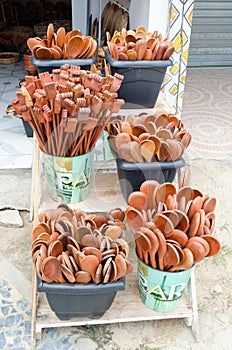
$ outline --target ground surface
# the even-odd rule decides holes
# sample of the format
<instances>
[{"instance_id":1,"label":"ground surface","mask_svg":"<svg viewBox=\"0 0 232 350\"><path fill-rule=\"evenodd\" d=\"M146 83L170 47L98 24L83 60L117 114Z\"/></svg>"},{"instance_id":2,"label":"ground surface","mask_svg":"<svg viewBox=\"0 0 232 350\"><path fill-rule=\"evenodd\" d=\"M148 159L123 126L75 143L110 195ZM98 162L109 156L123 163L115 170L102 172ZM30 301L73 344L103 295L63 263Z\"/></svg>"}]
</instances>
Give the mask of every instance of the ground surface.
<instances>
[{"instance_id":1,"label":"ground surface","mask_svg":"<svg viewBox=\"0 0 232 350\"><path fill-rule=\"evenodd\" d=\"M198 349L227 350L231 349L232 315L231 281L230 268L232 256L231 237L232 221L231 214L231 195L232 181L231 176L232 162L220 160L193 160L189 161L192 170L191 185L210 195L217 198L215 235L220 239L222 246L221 252L215 257L210 258L197 265L195 271L199 315L200 333L200 342L196 344L190 328L187 327L183 320L167 320L147 322L116 324L104 326L79 327L73 327L44 330L42 334L42 339L37 342L37 349L71 349L90 350L99 348L103 349L140 350L169 349L174 350L181 349ZM1 194L1 207L15 199L15 208L25 207L20 212L23 222L23 227L15 228L0 226L0 273L2 277L0 288L1 299L0 303L1 307L0 320L4 330L0 335L0 349L30 349L31 292L31 262L30 251L32 222L29 221L29 211L24 209L30 207L30 170L16 171L11 177L8 171L1 171L1 188L6 188L7 184L12 189L15 184L19 184L23 174L26 183L17 186L17 194L21 199L20 192L24 192L24 202L17 206L16 196L10 191L6 197ZM23 342L19 332L24 333ZM25 195L25 184L28 190Z\"/></svg>"}]
</instances>

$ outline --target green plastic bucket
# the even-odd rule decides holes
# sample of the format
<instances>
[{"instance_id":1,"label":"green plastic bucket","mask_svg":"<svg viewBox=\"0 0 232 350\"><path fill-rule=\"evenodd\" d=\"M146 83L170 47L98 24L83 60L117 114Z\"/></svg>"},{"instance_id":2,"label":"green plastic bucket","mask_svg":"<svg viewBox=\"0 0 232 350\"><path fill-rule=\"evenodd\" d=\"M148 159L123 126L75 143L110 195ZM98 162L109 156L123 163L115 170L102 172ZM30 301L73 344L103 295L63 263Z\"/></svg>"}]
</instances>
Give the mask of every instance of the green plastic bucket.
<instances>
[{"instance_id":1,"label":"green plastic bucket","mask_svg":"<svg viewBox=\"0 0 232 350\"><path fill-rule=\"evenodd\" d=\"M57 157L43 153L44 165L45 174L49 192L53 200L57 201L61 201L65 203L77 203L85 200L88 195L89 191L90 181L92 172L93 154L93 150L83 155L72 157Z\"/></svg>"},{"instance_id":2,"label":"green plastic bucket","mask_svg":"<svg viewBox=\"0 0 232 350\"><path fill-rule=\"evenodd\" d=\"M186 270L178 272L169 272L165 271L157 270L147 265L142 261L138 257L138 278L140 298L143 303L150 309L154 311L161 312L168 312L172 311L178 307L180 303L188 282L193 268Z\"/></svg>"}]
</instances>

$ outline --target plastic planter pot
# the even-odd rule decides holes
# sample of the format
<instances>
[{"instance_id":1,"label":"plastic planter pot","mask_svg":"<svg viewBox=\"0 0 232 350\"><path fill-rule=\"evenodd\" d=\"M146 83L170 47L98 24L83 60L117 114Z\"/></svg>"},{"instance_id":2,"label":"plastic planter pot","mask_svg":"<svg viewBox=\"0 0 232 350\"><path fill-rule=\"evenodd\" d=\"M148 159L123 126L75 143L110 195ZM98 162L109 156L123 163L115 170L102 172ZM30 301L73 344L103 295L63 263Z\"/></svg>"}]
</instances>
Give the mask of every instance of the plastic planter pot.
<instances>
[{"instance_id":1,"label":"plastic planter pot","mask_svg":"<svg viewBox=\"0 0 232 350\"><path fill-rule=\"evenodd\" d=\"M161 312L168 312L172 311L178 307L181 301L182 297L184 293L192 271L194 267L189 269L178 272L170 272L158 270L151 267L147 265L138 258L138 278L140 298L143 303L150 309L154 311Z\"/></svg>"},{"instance_id":2,"label":"plastic planter pot","mask_svg":"<svg viewBox=\"0 0 232 350\"><path fill-rule=\"evenodd\" d=\"M111 74L118 73L124 76L122 84L118 92L118 97L124 99L126 103L121 108L153 108L155 104L164 78L166 71L167 67L172 65L172 61L170 60L151 61L147 60L135 61L128 61L114 60L110 54L107 49L105 53L107 60L111 67Z\"/></svg>"},{"instance_id":3,"label":"plastic planter pot","mask_svg":"<svg viewBox=\"0 0 232 350\"><path fill-rule=\"evenodd\" d=\"M172 182L175 177L177 169L185 166L185 162L183 158L174 161L168 162L152 162L136 163L132 163L126 162L119 158L116 158L117 171L121 189L123 195L126 202L131 192L139 191L141 185L144 181L149 180L155 180L161 183L168 182Z\"/></svg>"},{"instance_id":4,"label":"plastic planter pot","mask_svg":"<svg viewBox=\"0 0 232 350\"><path fill-rule=\"evenodd\" d=\"M50 60L42 60L36 59L32 54L32 64L38 67L38 73L47 72L47 71L51 73L53 69L60 68L61 65L67 64L75 66L79 66L84 70L90 70L91 65L95 63L95 61L94 57L87 59L70 59Z\"/></svg>"},{"instance_id":5,"label":"plastic planter pot","mask_svg":"<svg viewBox=\"0 0 232 350\"><path fill-rule=\"evenodd\" d=\"M33 137L33 130L28 122L26 121L22 118L22 121L25 132L27 137Z\"/></svg>"},{"instance_id":6,"label":"plastic planter pot","mask_svg":"<svg viewBox=\"0 0 232 350\"><path fill-rule=\"evenodd\" d=\"M125 289L125 279L123 276L119 281L106 283L107 284L96 284L92 283L86 284L66 284L48 283L41 281L38 277L38 292L45 292L48 303L51 309L59 319L66 320L77 317L99 318L103 316L105 312L109 309L116 295L117 291Z\"/></svg>"}]
</instances>

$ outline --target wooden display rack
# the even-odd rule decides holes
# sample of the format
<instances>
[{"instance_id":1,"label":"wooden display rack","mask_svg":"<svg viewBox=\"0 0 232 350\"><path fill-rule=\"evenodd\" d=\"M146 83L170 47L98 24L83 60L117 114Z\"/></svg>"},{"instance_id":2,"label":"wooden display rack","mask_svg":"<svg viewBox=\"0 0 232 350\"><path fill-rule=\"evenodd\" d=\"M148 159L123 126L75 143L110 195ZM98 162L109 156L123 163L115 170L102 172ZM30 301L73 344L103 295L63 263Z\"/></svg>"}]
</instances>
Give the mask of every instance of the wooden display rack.
<instances>
[{"instance_id":1,"label":"wooden display rack","mask_svg":"<svg viewBox=\"0 0 232 350\"><path fill-rule=\"evenodd\" d=\"M145 306L141 301L139 295L137 276L136 258L134 252L134 243L132 239L130 245L132 245L130 261L134 262L134 272L130 275L126 277L126 287L125 291L118 291L113 303L109 310L99 319L79 318L75 318L66 321L58 319L51 310L47 302L45 293L37 292L36 273L34 268L33 271L32 294L32 347L36 348L36 339L40 339L44 328L65 327L130 322L155 320L174 319L181 318L185 320L187 326L191 327L195 340L199 341L198 313L194 274L194 271L192 272L187 289L178 308L171 312L165 313L154 312ZM79 208L88 211L92 210L99 211L106 211L107 208L94 207L101 202L99 199L105 197L103 203L108 204L108 209L115 207L122 207L126 205L121 193L116 173L108 173L103 174L96 173L94 177L94 195L92 195L93 188L90 188L90 193L88 197L88 203L84 202L69 206ZM44 176L41 171L42 165L38 144L35 140L33 175L33 181L34 213L34 225L38 224L38 214L40 210L57 207L58 203L51 200L47 194L46 187L46 181L44 181Z\"/></svg>"}]
</instances>

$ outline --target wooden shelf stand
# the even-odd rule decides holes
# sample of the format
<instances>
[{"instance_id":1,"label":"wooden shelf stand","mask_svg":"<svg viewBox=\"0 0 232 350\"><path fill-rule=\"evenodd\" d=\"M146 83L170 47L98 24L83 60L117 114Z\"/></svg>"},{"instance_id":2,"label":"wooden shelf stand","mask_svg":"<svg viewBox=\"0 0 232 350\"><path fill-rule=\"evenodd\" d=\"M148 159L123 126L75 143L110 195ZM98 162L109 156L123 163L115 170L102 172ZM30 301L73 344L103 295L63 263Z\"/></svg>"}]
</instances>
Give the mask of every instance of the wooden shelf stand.
<instances>
[{"instance_id":1,"label":"wooden shelf stand","mask_svg":"<svg viewBox=\"0 0 232 350\"><path fill-rule=\"evenodd\" d=\"M81 318L75 318L67 321L59 320L56 315L52 312L47 302L45 293L37 292L36 273L33 268L32 297L32 346L36 348L36 339L41 338L42 330L46 328L63 327L119 323L171 319L177 319L181 318L185 320L187 326L191 327L193 335L196 341L199 341L199 333L198 318L197 301L195 285L194 272L192 272L187 289L178 308L171 312L165 313L161 313L155 312L146 307L141 301L139 295L136 260L134 252L134 243L128 232L129 245L131 245L131 255L130 259L134 265L134 272L130 275L126 277L126 287L125 291L118 291L113 303L109 310L99 319ZM108 205L111 208L119 206L124 206L125 202L120 192L119 184L117 184L117 174L107 173L109 174L95 174L94 188L97 189L97 196L95 191L93 196L93 200L91 203L91 194L90 192L88 203L83 202L76 205L78 208L97 211L104 210L104 206ZM33 186L34 204L34 225L38 224L38 214L40 210L48 208L57 207L58 203L54 203L49 197L46 190L42 188L46 181L43 181L43 175L41 175L41 160L39 148L35 140L34 161L34 168L33 172L34 176ZM103 203L103 207L99 199L105 196L107 197ZM95 208L98 203L99 208ZM47 197L44 200L43 196Z\"/></svg>"}]
</instances>

